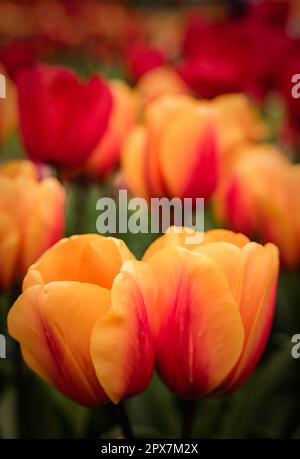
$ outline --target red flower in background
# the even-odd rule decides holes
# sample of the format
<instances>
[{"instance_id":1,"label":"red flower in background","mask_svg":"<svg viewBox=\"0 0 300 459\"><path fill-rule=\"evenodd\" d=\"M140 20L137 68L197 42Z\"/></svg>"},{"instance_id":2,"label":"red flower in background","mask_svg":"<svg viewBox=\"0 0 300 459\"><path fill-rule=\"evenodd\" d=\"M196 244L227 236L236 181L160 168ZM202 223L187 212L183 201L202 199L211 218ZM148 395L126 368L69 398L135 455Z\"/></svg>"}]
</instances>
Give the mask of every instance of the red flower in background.
<instances>
[{"instance_id":1,"label":"red flower in background","mask_svg":"<svg viewBox=\"0 0 300 459\"><path fill-rule=\"evenodd\" d=\"M158 49L145 45L137 46L129 49L127 60L128 69L130 74L135 80L139 80L146 72L152 69L166 64L166 57Z\"/></svg>"},{"instance_id":2,"label":"red flower in background","mask_svg":"<svg viewBox=\"0 0 300 459\"><path fill-rule=\"evenodd\" d=\"M261 99L269 90L274 88L275 76L278 72L278 64L284 57L287 52L294 44L294 40L287 36L284 26L287 18L284 5L273 8L267 1L265 6L253 6L247 15L234 20L228 20L223 23L209 23L200 16L193 16L187 24L182 46L183 54L183 59L178 68L179 73L186 83L201 97L212 98L225 93L242 91ZM269 15L265 10L271 11Z\"/></svg>"},{"instance_id":3,"label":"red flower in background","mask_svg":"<svg viewBox=\"0 0 300 459\"><path fill-rule=\"evenodd\" d=\"M2 47L0 51L0 60L6 71L11 78L15 79L16 75L22 70L35 64L38 60L41 53L41 48L40 50L36 43L21 41L17 41L11 42Z\"/></svg>"},{"instance_id":4,"label":"red flower in background","mask_svg":"<svg viewBox=\"0 0 300 459\"><path fill-rule=\"evenodd\" d=\"M260 2L249 5L247 11L247 16L249 21L253 21L253 25L254 24L266 25L274 27L283 28L286 24L288 17L290 6L290 0L273 1L275 0L265 0Z\"/></svg>"},{"instance_id":5,"label":"red flower in background","mask_svg":"<svg viewBox=\"0 0 300 459\"><path fill-rule=\"evenodd\" d=\"M300 74L300 56L299 51L300 40L294 47L290 49L290 52L286 54L281 66L280 70L277 74L277 81L278 89L285 102L288 114L288 118L285 128L285 137L290 141L293 147L299 134L300 120L300 103L299 99L292 96L292 89L296 83L291 81L294 75Z\"/></svg>"},{"instance_id":6,"label":"red flower in background","mask_svg":"<svg viewBox=\"0 0 300 459\"><path fill-rule=\"evenodd\" d=\"M21 133L28 155L32 160L54 164L60 166L77 166L83 163L99 141L106 128L112 106L112 96L106 83L98 76L93 77L86 82L81 82L75 74L68 69L44 65L37 65L21 71L16 80L18 89Z\"/></svg>"}]
</instances>

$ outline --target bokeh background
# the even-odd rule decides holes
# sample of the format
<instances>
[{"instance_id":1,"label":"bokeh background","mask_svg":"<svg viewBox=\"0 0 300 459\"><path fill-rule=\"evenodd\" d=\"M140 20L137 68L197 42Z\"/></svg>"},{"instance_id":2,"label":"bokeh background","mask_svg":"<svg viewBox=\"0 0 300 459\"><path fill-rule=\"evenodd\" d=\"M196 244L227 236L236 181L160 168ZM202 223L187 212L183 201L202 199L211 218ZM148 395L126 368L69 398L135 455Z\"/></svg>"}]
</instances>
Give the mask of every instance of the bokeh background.
<instances>
[{"instance_id":1,"label":"bokeh background","mask_svg":"<svg viewBox=\"0 0 300 459\"><path fill-rule=\"evenodd\" d=\"M292 76L300 72L300 4L299 0L229 1L125 1L67 0L15 1L3 0L0 4L0 52L1 72L7 76L7 99L3 110L0 104L0 162L25 158L26 154L19 128L16 83L19 72L39 62L67 67L83 78L99 74L110 84L117 79L139 98L139 114L132 114L132 106L119 117L134 118L119 131L113 157L108 163L102 162L101 153L87 166L71 173L63 171L62 180L67 192L65 235L96 231L96 201L103 196L117 197L118 188L130 187L120 167L119 158L128 129L138 120L142 121L146 107L162 95L187 94L200 99L210 100L228 93L241 93L247 96L259 114L254 116L263 126L262 140L276 146L289 161L297 163L300 157L300 101L292 97ZM270 339L263 357L251 378L241 389L229 396L199 401L197 421L193 435L198 438L300 438L300 361L291 357L291 337L300 331L300 303L299 251L298 260L290 270L283 266L280 273L275 320ZM0 359L0 436L4 438L89 438L115 436L117 431L114 408L109 405L90 410L76 405L40 379L22 364L16 375L13 341L7 337L7 359ZM148 390L143 394L128 401L128 410L138 435L146 437L177 437L180 430L180 403L155 376ZM156 235L115 234L123 239L139 259ZM16 287L3 291L0 297L0 332L6 335L6 313L16 295ZM209 229L222 226L211 205L205 208L205 228Z\"/></svg>"}]
</instances>

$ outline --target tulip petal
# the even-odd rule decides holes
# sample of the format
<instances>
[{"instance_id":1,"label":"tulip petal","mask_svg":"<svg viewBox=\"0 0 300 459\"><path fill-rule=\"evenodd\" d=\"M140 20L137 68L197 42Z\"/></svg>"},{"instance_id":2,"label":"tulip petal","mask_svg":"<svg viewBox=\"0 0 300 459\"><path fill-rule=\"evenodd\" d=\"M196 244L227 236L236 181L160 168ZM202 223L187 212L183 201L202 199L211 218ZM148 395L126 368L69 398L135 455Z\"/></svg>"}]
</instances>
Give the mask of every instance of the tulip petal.
<instances>
[{"instance_id":1,"label":"tulip petal","mask_svg":"<svg viewBox=\"0 0 300 459\"><path fill-rule=\"evenodd\" d=\"M214 229L205 232L204 237L203 244L206 244L214 242L226 242L234 245L240 248L244 247L249 241L248 237L243 234L239 233L236 233L232 231L223 229Z\"/></svg>"},{"instance_id":2,"label":"tulip petal","mask_svg":"<svg viewBox=\"0 0 300 459\"><path fill-rule=\"evenodd\" d=\"M243 383L250 374L256 365L262 353L271 328L274 311L277 280L279 263L278 258L278 248L272 244L268 244L264 247L255 243L249 243L242 249L240 258L239 269L239 281L234 295L240 307L240 311L245 332L245 338L243 350L240 359L228 378L228 384L224 383L225 391L232 391Z\"/></svg>"},{"instance_id":3,"label":"tulip petal","mask_svg":"<svg viewBox=\"0 0 300 459\"><path fill-rule=\"evenodd\" d=\"M205 109L196 107L192 110L186 110L179 116L170 123L165 131L161 140L161 153L160 162L163 177L166 183L169 194L183 198L203 198L208 199L216 187L218 170L215 134Z\"/></svg>"},{"instance_id":4,"label":"tulip petal","mask_svg":"<svg viewBox=\"0 0 300 459\"><path fill-rule=\"evenodd\" d=\"M121 156L122 170L126 182L131 192L138 196L146 198L148 197L148 192L146 176L146 167L147 145L147 136L146 129L141 126L135 126L129 133L125 140Z\"/></svg>"},{"instance_id":5,"label":"tulip petal","mask_svg":"<svg viewBox=\"0 0 300 459\"><path fill-rule=\"evenodd\" d=\"M162 141L164 134L168 128L180 114L184 114L186 111L190 111L195 104L194 100L190 97L185 95L181 95L176 97L165 96L159 99L148 106L145 114L146 124L149 132L147 152L147 165L146 172L147 184L149 188L149 193L151 197L157 197L166 196L168 193L164 179L163 172L161 169Z\"/></svg>"},{"instance_id":6,"label":"tulip petal","mask_svg":"<svg viewBox=\"0 0 300 459\"><path fill-rule=\"evenodd\" d=\"M0 176L5 176L14 179L21 176L30 180L36 181L38 177L37 170L33 163L31 161L23 160L10 160L0 165Z\"/></svg>"},{"instance_id":7,"label":"tulip petal","mask_svg":"<svg viewBox=\"0 0 300 459\"><path fill-rule=\"evenodd\" d=\"M0 271L0 289L1 287L5 288L9 286L13 279L17 266L17 259L20 248L20 238L19 234L18 229L14 221L3 211L0 215L0 258L1 262Z\"/></svg>"},{"instance_id":8,"label":"tulip petal","mask_svg":"<svg viewBox=\"0 0 300 459\"><path fill-rule=\"evenodd\" d=\"M153 255L166 246L171 244L176 245L187 248L191 250L199 245L203 240L204 234L196 231L192 228L186 227L182 227L170 226L164 235L156 239L149 247L146 251L143 257L143 261L148 261Z\"/></svg>"},{"instance_id":9,"label":"tulip petal","mask_svg":"<svg viewBox=\"0 0 300 459\"><path fill-rule=\"evenodd\" d=\"M40 255L47 249L59 240L63 236L64 218L64 211L65 193L63 188L56 179L49 177L36 185L36 199L34 211L29 214L27 224L24 229L25 233L22 262L22 272L26 272L30 265L37 260Z\"/></svg>"},{"instance_id":10,"label":"tulip petal","mask_svg":"<svg viewBox=\"0 0 300 459\"><path fill-rule=\"evenodd\" d=\"M238 276L238 266L239 262L240 250L237 246L226 242L215 242L201 245L195 248L194 251L203 255L209 258L215 262L222 271L225 276L231 291L233 291L237 288Z\"/></svg>"},{"instance_id":11,"label":"tulip petal","mask_svg":"<svg viewBox=\"0 0 300 459\"><path fill-rule=\"evenodd\" d=\"M51 250L45 252L38 261L30 268L24 281L25 288L28 285L32 286L36 281L39 282L42 278L45 283L56 281L74 281L91 283L99 285L106 288L110 288L115 277L119 272L123 262L134 258L123 241L115 238L110 238L95 234L85 234L64 239L52 247ZM39 271L40 276L36 276L32 271Z\"/></svg>"},{"instance_id":12,"label":"tulip petal","mask_svg":"<svg viewBox=\"0 0 300 459\"><path fill-rule=\"evenodd\" d=\"M152 269L159 287L157 301L151 304L150 312L156 343L156 354L158 370L162 378L171 390L187 396L199 395L199 393L205 395L212 391L228 374L236 363L242 351L244 336L243 326L237 304L232 295L224 275L215 262L203 255L173 246L168 246L152 257L148 262Z\"/></svg>"},{"instance_id":13,"label":"tulip petal","mask_svg":"<svg viewBox=\"0 0 300 459\"><path fill-rule=\"evenodd\" d=\"M129 261L123 265L121 272L115 279L111 292L111 307L107 313L98 319L93 329L91 340L91 354L99 381L111 400L116 404L125 396L134 395L144 390L148 384L153 371L154 359L154 352L153 339L148 320L146 306L151 300L153 293L154 283L147 265L141 262Z\"/></svg>"},{"instance_id":14,"label":"tulip petal","mask_svg":"<svg viewBox=\"0 0 300 459\"><path fill-rule=\"evenodd\" d=\"M107 311L110 305L110 292L96 285L71 282L54 282L45 286L37 285L26 290L15 303L9 313L8 320L9 333L20 343L23 356L26 362L32 369L62 392L74 400L85 405L90 405L108 400L97 379L89 351L91 331L96 320Z\"/></svg>"}]
</instances>

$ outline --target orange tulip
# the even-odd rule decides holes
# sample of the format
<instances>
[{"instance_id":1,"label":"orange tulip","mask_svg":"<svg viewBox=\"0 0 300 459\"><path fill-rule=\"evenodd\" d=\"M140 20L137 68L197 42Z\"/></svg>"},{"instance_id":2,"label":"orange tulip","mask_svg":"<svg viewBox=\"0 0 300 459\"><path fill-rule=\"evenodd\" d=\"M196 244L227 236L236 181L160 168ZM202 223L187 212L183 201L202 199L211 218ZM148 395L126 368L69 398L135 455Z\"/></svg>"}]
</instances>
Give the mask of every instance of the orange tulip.
<instances>
[{"instance_id":1,"label":"orange tulip","mask_svg":"<svg viewBox=\"0 0 300 459\"><path fill-rule=\"evenodd\" d=\"M145 389L152 375L154 358L153 341L145 305L151 292L151 285L145 265L141 262L137 262L122 240L89 234L77 236L62 240L44 253L37 263L31 266L23 282L23 292L11 309L8 318L9 333L20 343L23 356L29 367L67 396L83 405L94 405L110 401L117 403L124 397L134 395Z\"/></svg>"},{"instance_id":2,"label":"orange tulip","mask_svg":"<svg viewBox=\"0 0 300 459\"><path fill-rule=\"evenodd\" d=\"M138 89L143 98L145 105L163 96L174 96L178 95L191 94L189 89L181 78L176 71L174 71L171 67L165 66L160 66L146 72L140 79L138 83Z\"/></svg>"},{"instance_id":3,"label":"orange tulip","mask_svg":"<svg viewBox=\"0 0 300 459\"><path fill-rule=\"evenodd\" d=\"M129 134L123 147L122 158L122 167L125 180L133 193L146 198L164 196L184 198L202 197L208 199L216 187L218 172L218 165L215 133L213 119L214 115L208 104L199 102L188 96L178 96L174 97L164 97L154 102L147 107L145 115L146 122L144 126L136 126Z\"/></svg>"},{"instance_id":4,"label":"orange tulip","mask_svg":"<svg viewBox=\"0 0 300 459\"><path fill-rule=\"evenodd\" d=\"M17 101L16 90L14 84L5 74L5 73L0 66L0 74L5 77L5 98L0 98L0 145L4 142L11 132L16 128L18 116L17 107Z\"/></svg>"},{"instance_id":5,"label":"orange tulip","mask_svg":"<svg viewBox=\"0 0 300 459\"><path fill-rule=\"evenodd\" d=\"M273 315L278 271L278 252L276 246L269 244L263 246L248 240L246 236L223 230L213 230L205 233L203 242L196 247L187 245L182 235L168 234L157 240L145 254L144 259L151 268L158 287L157 293L150 304L149 310L155 342L156 362L158 371L165 384L173 391L185 397L204 396L228 393L239 387L248 377L258 362L269 334Z\"/></svg>"},{"instance_id":6,"label":"orange tulip","mask_svg":"<svg viewBox=\"0 0 300 459\"><path fill-rule=\"evenodd\" d=\"M127 84L120 80L112 80L109 84L113 99L113 107L108 126L102 138L90 156L85 167L86 171L91 175L97 178L101 178L107 174L112 168L116 166L119 160L120 152L122 143L127 133L137 120L140 109L140 101L138 93L130 88Z\"/></svg>"},{"instance_id":7,"label":"orange tulip","mask_svg":"<svg viewBox=\"0 0 300 459\"><path fill-rule=\"evenodd\" d=\"M227 94L214 98L211 102L216 110L221 132L220 137L220 149L227 151L248 141L259 141L267 134L266 127L263 122L257 106L246 96L240 93L235 93L231 94Z\"/></svg>"},{"instance_id":8,"label":"orange tulip","mask_svg":"<svg viewBox=\"0 0 300 459\"><path fill-rule=\"evenodd\" d=\"M216 214L220 221L235 230L244 232L250 236L256 234L263 242L274 242L279 248L282 261L285 266L293 268L300 264L300 169L299 165L294 165L274 147L265 145L244 147L239 159L233 168L226 181L219 188L216 194L215 203Z\"/></svg>"},{"instance_id":9,"label":"orange tulip","mask_svg":"<svg viewBox=\"0 0 300 459\"><path fill-rule=\"evenodd\" d=\"M243 94L235 93L237 94L226 94L215 98L210 102L215 113L215 128L217 132L217 137L220 166L220 179L222 180L227 176L237 159L240 157L241 151L240 147L249 142L263 141L267 134L267 129L261 118L258 108L248 97Z\"/></svg>"},{"instance_id":10,"label":"orange tulip","mask_svg":"<svg viewBox=\"0 0 300 459\"><path fill-rule=\"evenodd\" d=\"M16 277L23 276L28 268L42 253L62 236L64 221L64 203L65 197L63 188L55 178L47 178L39 182L37 178L37 173L33 164L28 161L11 161L0 165L0 258L2 262L0 268L0 288L8 288Z\"/></svg>"}]
</instances>

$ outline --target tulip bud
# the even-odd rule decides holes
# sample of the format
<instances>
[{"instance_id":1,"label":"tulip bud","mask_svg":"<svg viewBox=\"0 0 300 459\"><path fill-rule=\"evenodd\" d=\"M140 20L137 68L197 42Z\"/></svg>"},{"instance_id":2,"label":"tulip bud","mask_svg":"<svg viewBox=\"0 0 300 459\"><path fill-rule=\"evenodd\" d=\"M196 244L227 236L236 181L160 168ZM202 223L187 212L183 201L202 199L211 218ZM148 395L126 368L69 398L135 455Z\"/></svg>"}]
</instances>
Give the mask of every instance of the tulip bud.
<instances>
[{"instance_id":1,"label":"tulip bud","mask_svg":"<svg viewBox=\"0 0 300 459\"><path fill-rule=\"evenodd\" d=\"M37 172L33 164L28 161L10 161L0 166L0 257L3 261L0 268L0 287L7 289L14 279L24 275L29 266L48 248L62 237L64 223L64 208L65 196L63 188L55 178L50 177L38 182L37 177Z\"/></svg>"},{"instance_id":2,"label":"tulip bud","mask_svg":"<svg viewBox=\"0 0 300 459\"><path fill-rule=\"evenodd\" d=\"M47 251L42 256L28 271L23 284L23 292L9 312L8 321L9 332L20 343L23 356L29 367L67 396L83 405L94 405L111 401L117 404L122 398L140 393L147 387L153 371L154 357L153 341L145 305L152 294L153 284L147 265L137 261L121 240L91 234L76 236L62 240Z\"/></svg>"},{"instance_id":3,"label":"tulip bud","mask_svg":"<svg viewBox=\"0 0 300 459\"><path fill-rule=\"evenodd\" d=\"M144 259L151 268L158 287L157 294L150 304L149 311L155 343L156 365L161 378L171 390L185 397L194 397L228 393L243 384L255 367L262 353L270 331L274 309L276 286L278 271L278 250L272 243L264 246L249 241L245 236L224 230L213 230L205 233L203 242L195 247L190 247L176 234L168 234L159 239L146 253Z\"/></svg>"}]
</instances>

